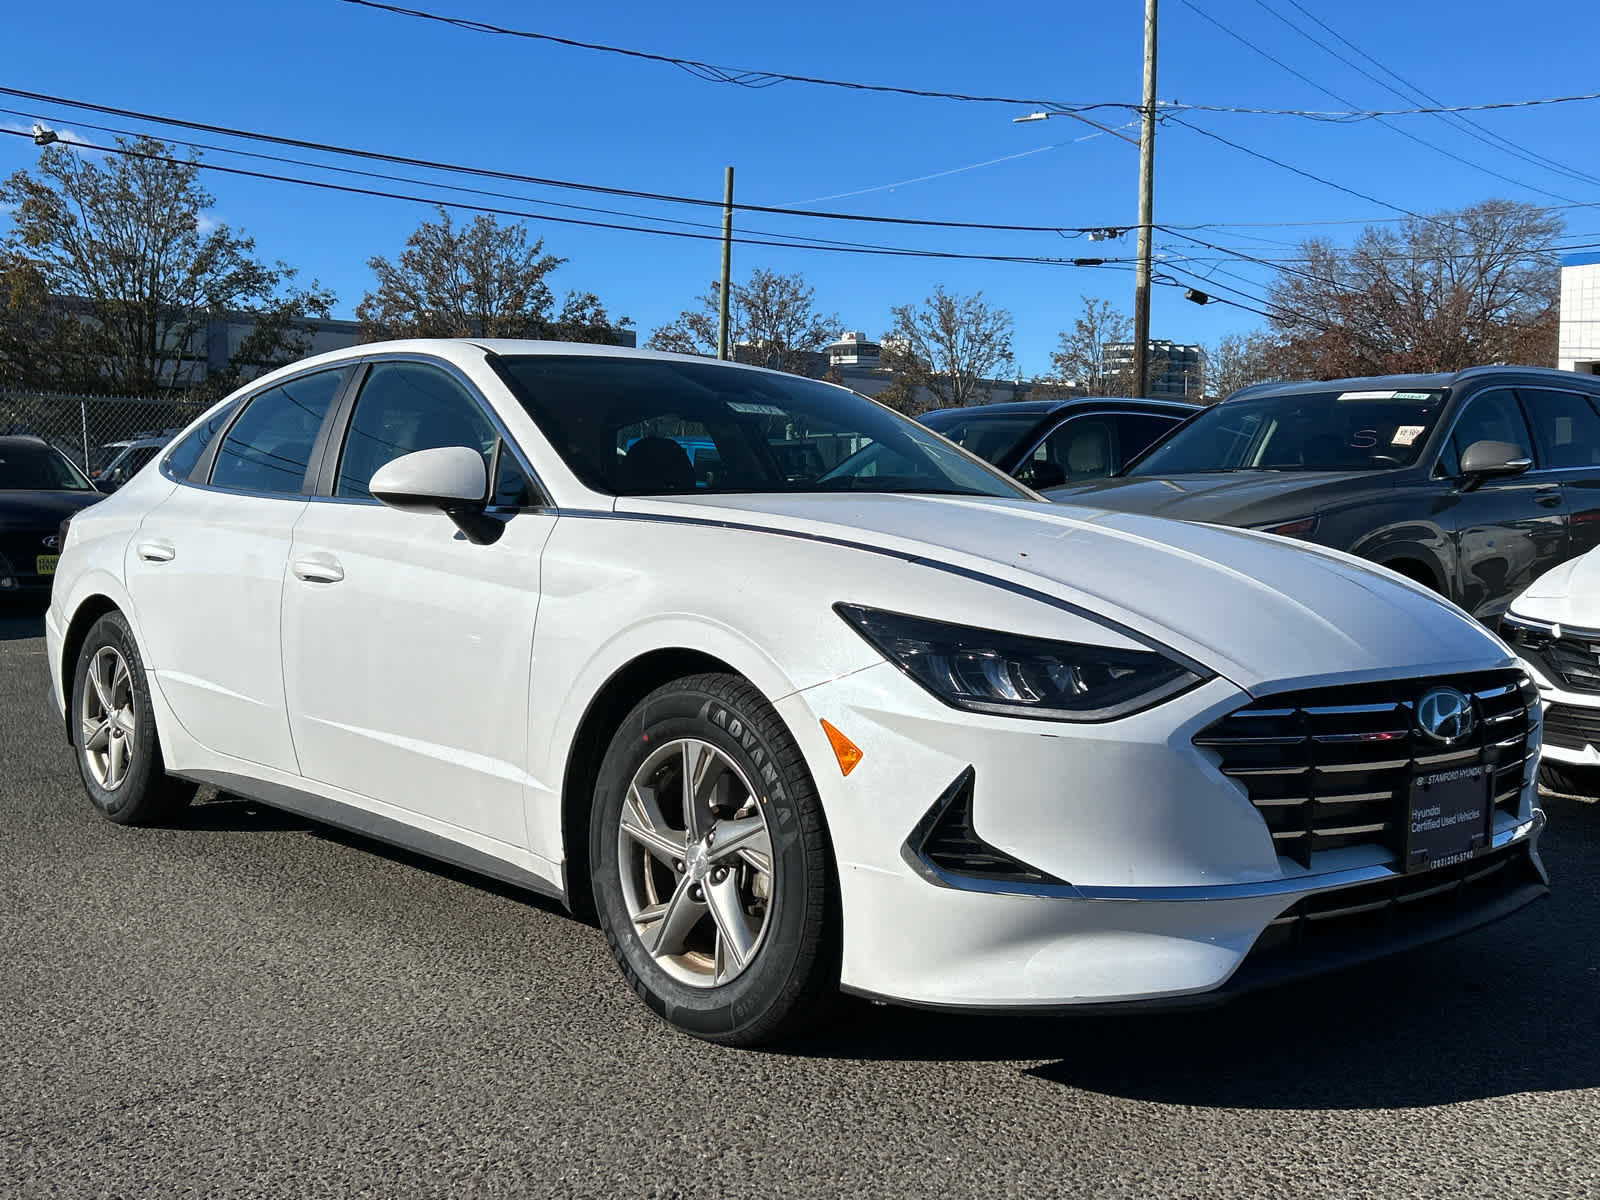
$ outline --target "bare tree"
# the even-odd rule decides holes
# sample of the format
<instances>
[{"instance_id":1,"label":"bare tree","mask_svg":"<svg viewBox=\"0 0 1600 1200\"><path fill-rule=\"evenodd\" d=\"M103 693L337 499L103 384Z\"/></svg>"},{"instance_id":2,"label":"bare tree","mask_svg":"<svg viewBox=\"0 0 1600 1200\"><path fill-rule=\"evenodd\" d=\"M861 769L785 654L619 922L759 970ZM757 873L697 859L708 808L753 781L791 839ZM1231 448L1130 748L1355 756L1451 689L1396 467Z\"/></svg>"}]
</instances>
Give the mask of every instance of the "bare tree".
<instances>
[{"instance_id":1,"label":"bare tree","mask_svg":"<svg viewBox=\"0 0 1600 1200\"><path fill-rule=\"evenodd\" d=\"M918 399L926 391L937 405L948 407L970 404L984 391L982 384L1012 364L1012 319L1009 311L984 304L981 291L966 297L948 294L940 284L921 306L903 305L890 308L894 324L881 340L883 362L893 373L892 385L877 398L910 413L927 406Z\"/></svg>"},{"instance_id":2,"label":"bare tree","mask_svg":"<svg viewBox=\"0 0 1600 1200\"><path fill-rule=\"evenodd\" d=\"M41 369L64 380L88 362L100 387L138 394L188 384L184 363L195 359L202 334L211 317L226 312L257 316L256 334L233 354L228 370L207 377L212 386L248 367L272 366L304 352L307 316L327 316L333 296L314 283L303 291L290 286L296 272L281 262L271 267L256 259L254 241L222 224L202 223L202 213L215 201L199 184L200 158L177 159L173 147L153 138L118 138L118 150L99 162L65 143L44 148L36 173L16 172L0 185L0 200L12 206L12 230L4 246L13 266L24 265L48 293L49 319L74 325L56 329L80 361Z\"/></svg>"},{"instance_id":3,"label":"bare tree","mask_svg":"<svg viewBox=\"0 0 1600 1200\"><path fill-rule=\"evenodd\" d=\"M1107 301L1080 296L1083 308L1071 331L1060 333L1058 347L1051 355L1052 373L1047 382L1075 387L1087 395L1129 396L1132 390L1131 360L1108 353L1108 347L1131 342L1133 324L1130 318Z\"/></svg>"},{"instance_id":4,"label":"bare tree","mask_svg":"<svg viewBox=\"0 0 1600 1200\"><path fill-rule=\"evenodd\" d=\"M568 260L544 252L543 239L530 240L526 225L500 223L490 214L479 214L467 226L456 226L447 210L440 208L437 221L423 221L407 239L406 247L394 262L376 255L367 262L377 277L377 287L366 294L356 310L364 338L425 337L548 338L559 340L616 343L615 330L632 323L626 318L613 322L594 293L569 293L558 315L547 277Z\"/></svg>"},{"instance_id":5,"label":"bare tree","mask_svg":"<svg viewBox=\"0 0 1600 1200\"><path fill-rule=\"evenodd\" d=\"M820 314L815 307L814 291L799 274L786 275L758 268L744 284L732 283L729 294L729 344L738 360L797 374L814 374L822 366L820 356L841 328L837 314ZM702 355L715 354L719 313L720 283L714 280L695 308L683 311L674 322L655 331L648 342L650 348Z\"/></svg>"},{"instance_id":6,"label":"bare tree","mask_svg":"<svg viewBox=\"0 0 1600 1200\"><path fill-rule=\"evenodd\" d=\"M1280 378L1276 366L1278 349L1274 339L1264 331L1253 331L1247 334L1232 334L1224 336L1207 352L1206 371L1206 395L1213 399L1220 399L1243 387Z\"/></svg>"},{"instance_id":7,"label":"bare tree","mask_svg":"<svg viewBox=\"0 0 1600 1200\"><path fill-rule=\"evenodd\" d=\"M1269 290L1273 326L1280 339L1275 365L1282 376L1324 378L1392 372L1453 370L1476 364L1530 361L1554 364L1559 300L1559 274L1552 242L1565 229L1563 219L1536 206L1493 199L1456 212L1406 218L1396 230L1368 226L1348 251L1320 238L1303 242L1298 263L1282 269Z\"/></svg>"}]
</instances>

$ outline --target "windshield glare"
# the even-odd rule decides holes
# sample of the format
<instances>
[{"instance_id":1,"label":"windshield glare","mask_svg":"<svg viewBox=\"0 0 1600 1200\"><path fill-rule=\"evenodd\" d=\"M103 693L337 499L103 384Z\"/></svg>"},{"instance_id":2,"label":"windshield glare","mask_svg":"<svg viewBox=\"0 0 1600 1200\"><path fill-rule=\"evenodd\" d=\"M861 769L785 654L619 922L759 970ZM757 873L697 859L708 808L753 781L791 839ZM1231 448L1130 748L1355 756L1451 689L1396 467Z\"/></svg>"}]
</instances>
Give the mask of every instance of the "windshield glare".
<instances>
[{"instance_id":1,"label":"windshield glare","mask_svg":"<svg viewBox=\"0 0 1600 1200\"><path fill-rule=\"evenodd\" d=\"M93 485L73 464L47 445L20 444L0 445L0 490L71 491L93 491Z\"/></svg>"},{"instance_id":2,"label":"windshield glare","mask_svg":"<svg viewBox=\"0 0 1600 1200\"><path fill-rule=\"evenodd\" d=\"M1373 390L1270 395L1226 402L1200 414L1124 472L1128 476L1156 476L1253 470L1296 471L1346 471L1392 469L1414 464L1444 406L1445 392Z\"/></svg>"},{"instance_id":3,"label":"windshield glare","mask_svg":"<svg viewBox=\"0 0 1600 1200\"><path fill-rule=\"evenodd\" d=\"M1006 476L950 447L922 426L850 391L800 377L694 362L583 356L513 356L495 358L497 369L569 467L592 489L616 495L695 493L886 492L977 495L1027 500L1032 496Z\"/></svg>"},{"instance_id":4,"label":"windshield glare","mask_svg":"<svg viewBox=\"0 0 1600 1200\"><path fill-rule=\"evenodd\" d=\"M998 466L1015 451L1022 439L1040 423L1040 413L978 416L968 416L956 411L925 414L921 419L922 423L965 449Z\"/></svg>"}]
</instances>

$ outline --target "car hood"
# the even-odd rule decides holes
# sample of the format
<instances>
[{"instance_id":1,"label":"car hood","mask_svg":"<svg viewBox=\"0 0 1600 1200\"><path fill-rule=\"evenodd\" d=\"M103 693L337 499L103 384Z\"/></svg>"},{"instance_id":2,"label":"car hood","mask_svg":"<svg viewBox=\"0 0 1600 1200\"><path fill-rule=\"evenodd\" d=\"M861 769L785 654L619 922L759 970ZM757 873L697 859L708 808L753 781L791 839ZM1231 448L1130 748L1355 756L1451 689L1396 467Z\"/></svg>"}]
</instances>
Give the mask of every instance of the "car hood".
<instances>
[{"instance_id":1,"label":"car hood","mask_svg":"<svg viewBox=\"0 0 1600 1200\"><path fill-rule=\"evenodd\" d=\"M1349 492L1393 487L1392 471L1324 472L1250 471L1212 472L1164 477L1116 477L1050 490L1044 494L1054 502L1089 505L1184 520L1249 525L1310 515L1335 497L1343 498Z\"/></svg>"},{"instance_id":2,"label":"car hood","mask_svg":"<svg viewBox=\"0 0 1600 1200\"><path fill-rule=\"evenodd\" d=\"M1542 575L1511 603L1509 611L1516 615L1588 629L1600 628L1600 551L1591 551L1581 556L1564 562Z\"/></svg>"},{"instance_id":3,"label":"car hood","mask_svg":"<svg viewBox=\"0 0 1600 1200\"><path fill-rule=\"evenodd\" d=\"M59 491L14 491L0 490L0 527L16 526L54 530L61 520L102 499L99 492Z\"/></svg>"},{"instance_id":4,"label":"car hood","mask_svg":"<svg viewBox=\"0 0 1600 1200\"><path fill-rule=\"evenodd\" d=\"M1477 669L1513 661L1504 646L1464 612L1425 589L1352 556L1268 535L1074 506L965 497L856 495L740 495L618 499L617 512L709 521L843 543L948 567L1010 587L1024 587L1104 616L1192 658L1249 690L1302 684L1337 675L1350 680ZM937 604L925 595L907 599L908 610L937 619Z\"/></svg>"}]
</instances>

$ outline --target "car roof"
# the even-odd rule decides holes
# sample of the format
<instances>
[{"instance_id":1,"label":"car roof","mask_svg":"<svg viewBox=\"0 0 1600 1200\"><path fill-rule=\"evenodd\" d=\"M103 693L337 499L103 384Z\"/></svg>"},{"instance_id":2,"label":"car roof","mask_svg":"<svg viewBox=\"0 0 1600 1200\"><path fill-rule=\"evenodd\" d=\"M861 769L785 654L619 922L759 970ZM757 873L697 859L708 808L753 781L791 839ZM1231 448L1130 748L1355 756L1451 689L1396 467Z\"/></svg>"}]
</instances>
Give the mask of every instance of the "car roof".
<instances>
[{"instance_id":1,"label":"car roof","mask_svg":"<svg viewBox=\"0 0 1600 1200\"><path fill-rule=\"evenodd\" d=\"M1501 378L1510 375L1572 386L1574 380L1587 380L1591 389L1596 383L1595 378L1547 367L1502 364L1467 368L1452 372L1417 373L1343 378L1324 380L1282 381L1252 385L1230 394L1221 404L1245 397L1282 394L1286 395L1333 391L1378 390L1439 390L1478 380Z\"/></svg>"},{"instance_id":2,"label":"car roof","mask_svg":"<svg viewBox=\"0 0 1600 1200\"><path fill-rule=\"evenodd\" d=\"M1159 412L1166 411L1176 414L1187 414L1200 409L1202 405L1176 400L1103 396L1076 396L1052 399L1010 401L935 409L922 415L927 416L961 413L967 415L1045 415L1080 407L1098 407L1108 404L1136 406Z\"/></svg>"},{"instance_id":3,"label":"car roof","mask_svg":"<svg viewBox=\"0 0 1600 1200\"><path fill-rule=\"evenodd\" d=\"M40 436L28 434L14 434L10 435L0 435L0 449L23 446L34 447L42 446L50 448L48 443Z\"/></svg>"}]
</instances>

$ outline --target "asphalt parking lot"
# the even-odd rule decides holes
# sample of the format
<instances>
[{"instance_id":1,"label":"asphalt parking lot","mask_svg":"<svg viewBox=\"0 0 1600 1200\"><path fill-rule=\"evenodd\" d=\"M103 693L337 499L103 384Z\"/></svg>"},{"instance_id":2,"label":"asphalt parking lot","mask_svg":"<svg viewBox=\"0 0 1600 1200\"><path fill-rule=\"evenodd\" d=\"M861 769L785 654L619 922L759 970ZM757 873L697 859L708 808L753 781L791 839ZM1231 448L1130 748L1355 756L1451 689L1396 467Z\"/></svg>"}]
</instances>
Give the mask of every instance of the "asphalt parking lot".
<instances>
[{"instance_id":1,"label":"asphalt parking lot","mask_svg":"<svg viewBox=\"0 0 1600 1200\"><path fill-rule=\"evenodd\" d=\"M126 831L94 816L42 696L45 653L38 616L0 613L0 1194L18 1197L344 1196L923 1197L1593 1196L1600 1193L1600 805L1550 796L1545 852L1556 895L1504 923L1409 958L1186 1016L1020 1020L956 1018L858 1004L799 1052L722 1050L667 1031L623 987L599 935L551 903L262 807L225 799L197 805L182 828Z\"/></svg>"}]
</instances>

